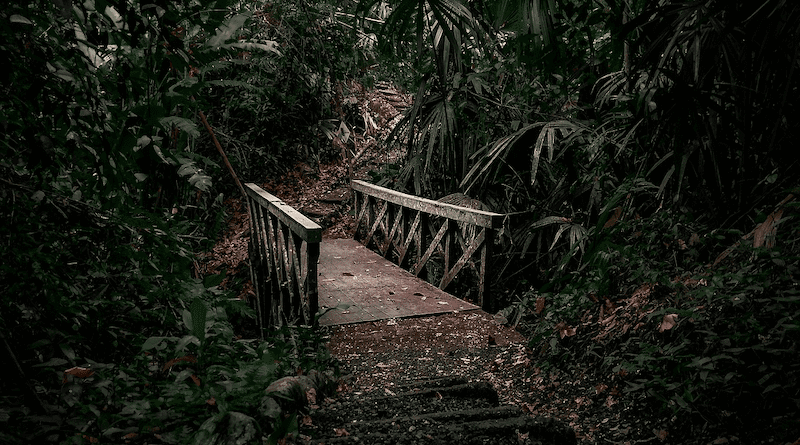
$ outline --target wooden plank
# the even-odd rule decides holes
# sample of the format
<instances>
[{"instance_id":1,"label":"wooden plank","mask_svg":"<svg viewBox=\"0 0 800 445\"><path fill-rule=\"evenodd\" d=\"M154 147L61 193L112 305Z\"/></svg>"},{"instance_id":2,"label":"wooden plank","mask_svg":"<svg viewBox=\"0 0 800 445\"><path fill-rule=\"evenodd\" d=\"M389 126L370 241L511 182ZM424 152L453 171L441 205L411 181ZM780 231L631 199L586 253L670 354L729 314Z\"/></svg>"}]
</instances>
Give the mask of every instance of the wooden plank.
<instances>
[{"instance_id":1,"label":"wooden plank","mask_svg":"<svg viewBox=\"0 0 800 445\"><path fill-rule=\"evenodd\" d=\"M351 184L353 190L408 208L425 212L434 215L483 227L495 229L502 227L504 215L500 214L457 206L399 192L354 179Z\"/></svg>"},{"instance_id":2,"label":"wooden plank","mask_svg":"<svg viewBox=\"0 0 800 445\"><path fill-rule=\"evenodd\" d=\"M279 246L277 238L277 233L280 229L279 224L277 228L275 224L276 219L267 211L266 225L269 242L270 270L270 274L269 313L269 327L274 329L281 326L281 308L282 288L281 284L282 280L282 267L281 267ZM262 208L262 212L267 209Z\"/></svg>"},{"instance_id":3,"label":"wooden plank","mask_svg":"<svg viewBox=\"0 0 800 445\"><path fill-rule=\"evenodd\" d=\"M439 286L440 289L445 289L448 284L452 281L471 257L482 245L485 239L486 229L483 229L478 236L475 237L470 244L464 251L462 255L453 267L443 275L442 280ZM480 276L478 280L483 281L484 277Z\"/></svg>"},{"instance_id":4,"label":"wooden plank","mask_svg":"<svg viewBox=\"0 0 800 445\"><path fill-rule=\"evenodd\" d=\"M249 262L250 274L255 293L255 306L259 331L261 340L264 340L264 317L262 309L261 288L261 277L263 264L263 260L261 256L261 249L263 245L260 241L257 217L258 207L251 202L248 208L251 224L251 236L248 245Z\"/></svg>"},{"instance_id":5,"label":"wooden plank","mask_svg":"<svg viewBox=\"0 0 800 445\"><path fill-rule=\"evenodd\" d=\"M416 211L415 217L409 230L407 234L405 234L406 237L401 249L399 251L398 265L402 265L405 256L407 252L411 242L415 239L418 232L418 228L420 224L421 218L421 211Z\"/></svg>"},{"instance_id":6,"label":"wooden plank","mask_svg":"<svg viewBox=\"0 0 800 445\"><path fill-rule=\"evenodd\" d=\"M304 267L306 268L308 293L307 292L308 301L309 315L310 319L306 320L308 325L317 324L316 315L319 311L319 294L318 283L320 252L321 247L319 243L311 243L309 244L304 242Z\"/></svg>"},{"instance_id":7,"label":"wooden plank","mask_svg":"<svg viewBox=\"0 0 800 445\"><path fill-rule=\"evenodd\" d=\"M490 282L487 276L488 266L487 262L491 257L495 232L494 230L487 230L485 235L486 239L480 253L480 265L478 297L478 305L492 312L496 309L496 299L485 304L487 295L490 290Z\"/></svg>"},{"instance_id":8,"label":"wooden plank","mask_svg":"<svg viewBox=\"0 0 800 445\"><path fill-rule=\"evenodd\" d=\"M283 276L280 284L282 297L281 302L281 312L287 321L291 320L289 316L292 312L291 304L293 299L294 289L294 276L292 264L290 246L287 242L287 235L283 226L279 225L277 230L278 238L278 249L280 253ZM289 238L288 242L291 243L291 231L289 231Z\"/></svg>"},{"instance_id":9,"label":"wooden plank","mask_svg":"<svg viewBox=\"0 0 800 445\"><path fill-rule=\"evenodd\" d=\"M428 260L437 248L442 239L447 232L450 220L445 219L441 227L429 246L429 247L425 253L416 265L414 271L414 275L418 275Z\"/></svg>"},{"instance_id":10,"label":"wooden plank","mask_svg":"<svg viewBox=\"0 0 800 445\"><path fill-rule=\"evenodd\" d=\"M380 201L380 208L377 215L375 215L373 223L370 229L364 242L364 246L368 246L381 222L385 214L389 204L384 201Z\"/></svg>"},{"instance_id":11,"label":"wooden plank","mask_svg":"<svg viewBox=\"0 0 800 445\"><path fill-rule=\"evenodd\" d=\"M317 224L278 198L268 193L255 184L247 182L245 190L250 197L259 205L267 209L293 231L299 235L303 239L309 242L317 242L321 241L322 228Z\"/></svg>"},{"instance_id":12,"label":"wooden plank","mask_svg":"<svg viewBox=\"0 0 800 445\"><path fill-rule=\"evenodd\" d=\"M368 195L360 195L364 198L360 200L361 206L360 211L358 205L358 200L356 201L356 205L355 209L357 216L355 227L356 236L363 221L365 231L369 229L368 207ZM354 196L359 194L355 193L354 192Z\"/></svg>"},{"instance_id":13,"label":"wooden plank","mask_svg":"<svg viewBox=\"0 0 800 445\"><path fill-rule=\"evenodd\" d=\"M398 232L403 221L403 208L401 207L396 211L388 212L394 216L394 222L391 226L391 230L389 232L383 256L386 257L389 252L392 245L396 245L395 238L398 234ZM387 224L390 218L387 214ZM401 236L401 242L402 240L402 234Z\"/></svg>"}]
</instances>

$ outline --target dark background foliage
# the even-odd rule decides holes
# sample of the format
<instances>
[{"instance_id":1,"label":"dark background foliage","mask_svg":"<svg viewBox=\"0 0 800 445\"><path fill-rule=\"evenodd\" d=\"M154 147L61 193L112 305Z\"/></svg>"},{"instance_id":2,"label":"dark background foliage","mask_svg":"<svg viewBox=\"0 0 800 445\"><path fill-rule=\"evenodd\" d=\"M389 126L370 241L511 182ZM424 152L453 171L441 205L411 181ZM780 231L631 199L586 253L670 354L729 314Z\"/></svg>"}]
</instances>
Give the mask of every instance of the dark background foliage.
<instances>
[{"instance_id":1,"label":"dark background foliage","mask_svg":"<svg viewBox=\"0 0 800 445\"><path fill-rule=\"evenodd\" d=\"M298 367L331 367L313 335L297 330L278 333L264 347L234 341L230 319L246 319L251 312L217 287L223 276L197 277L194 256L210 246L225 220L222 201L237 192L208 131L214 131L241 179L259 181L301 161L312 166L342 156L331 142L341 127L363 125L358 107L344 100L353 79L368 87L376 80L388 80L415 94L414 103L382 147L404 147L404 161L384 168L398 188L431 198L461 192L508 216L492 262L499 301L529 338L542 363L574 372L587 367L614 375L655 409L686 415L687 432L709 419L731 424L760 415L790 439L782 412L797 410L797 304L796 151L800 21L798 5L787 1L504 0L500 1L415 0L343 2L155 2L96 0L16 2L0 11L0 56L9 66L0 72L1 204L0 328L4 348L3 419L22 426L2 439L64 441L149 433L155 419L169 426L171 438L208 439L230 415L258 416L245 394L249 385L264 385ZM646 331L619 331L602 344L564 333L601 329L585 320L597 311L631 307L628 298L644 285L651 286ZM266 410L273 415L262 433L274 440L297 425L290 411ZM719 417L719 408L743 396L755 401L740 411ZM224 393L193 383L193 377L210 382L232 382ZM94 369L90 380L75 380L65 369ZM657 333L662 320L677 314L678 326Z\"/></svg>"}]
</instances>

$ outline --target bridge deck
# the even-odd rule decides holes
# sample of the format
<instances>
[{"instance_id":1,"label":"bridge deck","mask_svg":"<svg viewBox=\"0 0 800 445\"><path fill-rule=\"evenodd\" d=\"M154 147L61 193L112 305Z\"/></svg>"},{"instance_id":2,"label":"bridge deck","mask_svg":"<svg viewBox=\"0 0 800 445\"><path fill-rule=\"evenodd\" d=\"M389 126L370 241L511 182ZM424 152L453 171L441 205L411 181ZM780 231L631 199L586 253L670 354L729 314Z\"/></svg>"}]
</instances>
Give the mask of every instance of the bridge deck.
<instances>
[{"instance_id":1,"label":"bridge deck","mask_svg":"<svg viewBox=\"0 0 800 445\"><path fill-rule=\"evenodd\" d=\"M319 309L324 312L319 321L320 325L332 325L349 324L386 319L438 314L456 311L480 310L477 306L457 298L418 278L351 239L325 239L320 244L320 259L318 267Z\"/></svg>"}]
</instances>

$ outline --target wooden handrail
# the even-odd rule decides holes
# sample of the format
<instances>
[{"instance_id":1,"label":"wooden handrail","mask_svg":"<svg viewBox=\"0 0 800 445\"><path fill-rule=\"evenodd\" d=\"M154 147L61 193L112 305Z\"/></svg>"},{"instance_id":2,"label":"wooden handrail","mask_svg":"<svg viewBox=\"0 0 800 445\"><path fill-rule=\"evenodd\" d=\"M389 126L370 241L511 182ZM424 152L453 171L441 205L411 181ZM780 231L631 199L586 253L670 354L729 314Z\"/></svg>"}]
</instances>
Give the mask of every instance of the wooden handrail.
<instances>
[{"instance_id":1,"label":"wooden handrail","mask_svg":"<svg viewBox=\"0 0 800 445\"><path fill-rule=\"evenodd\" d=\"M362 243L369 246L372 242L383 256L391 259L401 266L406 262L415 262L408 265L409 271L418 276L423 273L430 258L440 252L443 258L443 271L437 287L444 290L467 265L478 277L478 289L477 304L492 311L494 302L486 298L489 292L488 273L488 264L497 229L502 227L505 215L455 205L418 197L371 184L355 179L351 184L354 193L356 222L356 239L363 232ZM416 254L412 261L409 254L413 245Z\"/></svg>"},{"instance_id":2,"label":"wooden handrail","mask_svg":"<svg viewBox=\"0 0 800 445\"><path fill-rule=\"evenodd\" d=\"M269 208L271 213L275 215L295 233L308 242L320 242L322 230L320 226L292 207L273 195L270 194L253 183L246 183L248 195L257 203L263 207Z\"/></svg>"},{"instance_id":3,"label":"wooden handrail","mask_svg":"<svg viewBox=\"0 0 800 445\"><path fill-rule=\"evenodd\" d=\"M504 215L440 202L407 194L382 187L359 180L353 180L352 185L353 190L364 193L377 198L409 209L421 211L431 215L443 217L453 220L485 228L498 229L502 227Z\"/></svg>"}]
</instances>

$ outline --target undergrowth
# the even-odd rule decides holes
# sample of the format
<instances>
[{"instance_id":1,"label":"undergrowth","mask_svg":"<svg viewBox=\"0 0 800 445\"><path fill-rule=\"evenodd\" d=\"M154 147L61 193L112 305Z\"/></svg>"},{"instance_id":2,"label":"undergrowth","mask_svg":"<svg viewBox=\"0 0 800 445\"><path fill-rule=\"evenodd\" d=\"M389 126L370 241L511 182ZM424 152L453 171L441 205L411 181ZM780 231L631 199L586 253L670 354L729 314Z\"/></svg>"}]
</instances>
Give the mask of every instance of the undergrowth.
<instances>
[{"instance_id":1,"label":"undergrowth","mask_svg":"<svg viewBox=\"0 0 800 445\"><path fill-rule=\"evenodd\" d=\"M739 232L709 231L674 212L663 212L648 218L631 219L608 228L586 260L586 267L570 273L548 290L529 290L515 306L542 367L556 369L574 376L588 373L620 387L633 400L638 400L642 408L676 422L683 440L708 427L739 434L743 440L764 440L768 436L781 441L795 441L800 403L800 360L796 351L800 335L800 291L796 277L800 266L800 226L795 218L783 219L772 247L754 247L752 239Z\"/></svg>"}]
</instances>

